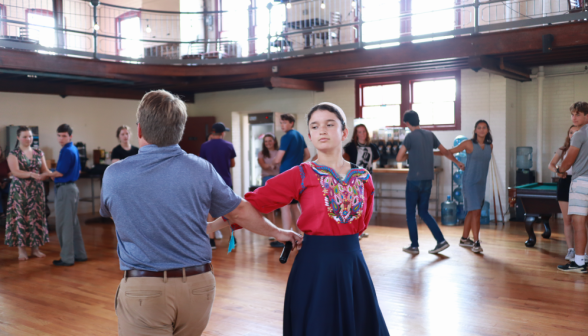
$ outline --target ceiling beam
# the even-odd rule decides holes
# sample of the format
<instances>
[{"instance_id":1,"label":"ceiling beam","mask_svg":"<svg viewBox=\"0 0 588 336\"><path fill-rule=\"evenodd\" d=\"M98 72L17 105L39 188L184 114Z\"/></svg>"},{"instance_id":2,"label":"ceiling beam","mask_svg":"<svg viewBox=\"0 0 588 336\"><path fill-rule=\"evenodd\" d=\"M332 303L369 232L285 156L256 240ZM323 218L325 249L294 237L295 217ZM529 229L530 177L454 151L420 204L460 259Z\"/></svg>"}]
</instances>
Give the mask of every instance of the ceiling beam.
<instances>
[{"instance_id":1,"label":"ceiling beam","mask_svg":"<svg viewBox=\"0 0 588 336\"><path fill-rule=\"evenodd\" d=\"M277 88L291 89L298 90L305 90L319 92L324 92L324 82L315 81L300 79L296 79L280 77L273 76L264 80L264 85L270 89Z\"/></svg>"},{"instance_id":2,"label":"ceiling beam","mask_svg":"<svg viewBox=\"0 0 588 336\"><path fill-rule=\"evenodd\" d=\"M504 62L503 58L498 59L498 58L487 56L471 56L468 61L469 67L473 70L477 72L481 70L483 71L519 81L531 81L530 77L531 73L530 69L517 66Z\"/></svg>"}]
</instances>

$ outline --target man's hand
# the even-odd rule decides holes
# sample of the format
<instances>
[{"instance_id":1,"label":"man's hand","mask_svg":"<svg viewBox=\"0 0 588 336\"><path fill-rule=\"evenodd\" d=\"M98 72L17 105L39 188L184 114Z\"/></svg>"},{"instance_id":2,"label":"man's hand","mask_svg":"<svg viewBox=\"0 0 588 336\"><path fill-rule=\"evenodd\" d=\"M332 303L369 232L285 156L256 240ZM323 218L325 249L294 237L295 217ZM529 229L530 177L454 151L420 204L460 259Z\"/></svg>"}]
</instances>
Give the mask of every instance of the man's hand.
<instances>
[{"instance_id":1,"label":"man's hand","mask_svg":"<svg viewBox=\"0 0 588 336\"><path fill-rule=\"evenodd\" d=\"M561 173L556 174L559 175L557 176L563 179L565 179L567 177L567 173L565 172Z\"/></svg>"},{"instance_id":2,"label":"man's hand","mask_svg":"<svg viewBox=\"0 0 588 336\"><path fill-rule=\"evenodd\" d=\"M303 237L299 234L295 232L290 230L278 229L278 233L275 236L276 240L280 241L285 243L285 242L289 241L292 243L293 249L300 250L302 246Z\"/></svg>"},{"instance_id":3,"label":"man's hand","mask_svg":"<svg viewBox=\"0 0 588 336\"><path fill-rule=\"evenodd\" d=\"M460 170L465 170L465 165L463 163L459 162L458 164L457 162L457 166L458 166Z\"/></svg>"}]
</instances>

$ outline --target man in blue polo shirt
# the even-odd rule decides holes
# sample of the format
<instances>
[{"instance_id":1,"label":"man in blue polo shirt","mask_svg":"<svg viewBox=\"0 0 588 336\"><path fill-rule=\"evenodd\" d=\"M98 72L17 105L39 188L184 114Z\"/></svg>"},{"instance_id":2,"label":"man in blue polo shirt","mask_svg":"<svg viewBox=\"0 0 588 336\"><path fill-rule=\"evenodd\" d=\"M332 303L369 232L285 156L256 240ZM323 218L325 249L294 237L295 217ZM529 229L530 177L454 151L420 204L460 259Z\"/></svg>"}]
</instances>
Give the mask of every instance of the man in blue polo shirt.
<instances>
[{"instance_id":1,"label":"man in blue polo shirt","mask_svg":"<svg viewBox=\"0 0 588 336\"><path fill-rule=\"evenodd\" d=\"M287 134L281 137L280 148L273 163L280 164L280 173L284 172L302 163L310 158L310 154L303 137L297 130L294 130L295 119L292 114L282 114L280 122L281 129ZM281 208L282 222L284 230L290 230L292 223L296 222L300 216L300 210L298 206L298 201L292 199L292 203ZM273 247L283 247L284 245L277 241L269 243Z\"/></svg>"},{"instance_id":2,"label":"man in blue polo shirt","mask_svg":"<svg viewBox=\"0 0 588 336\"><path fill-rule=\"evenodd\" d=\"M76 261L80 262L88 260L81 232L77 211L79 199L79 191L75 183L79 178L81 168L78 151L72 142L72 137L73 129L67 124L63 124L58 127L57 131L58 141L62 147L55 172L48 174L55 182L56 196L55 202L56 218L56 230L61 249L60 255L61 259L52 261L55 266L73 266Z\"/></svg>"}]
</instances>

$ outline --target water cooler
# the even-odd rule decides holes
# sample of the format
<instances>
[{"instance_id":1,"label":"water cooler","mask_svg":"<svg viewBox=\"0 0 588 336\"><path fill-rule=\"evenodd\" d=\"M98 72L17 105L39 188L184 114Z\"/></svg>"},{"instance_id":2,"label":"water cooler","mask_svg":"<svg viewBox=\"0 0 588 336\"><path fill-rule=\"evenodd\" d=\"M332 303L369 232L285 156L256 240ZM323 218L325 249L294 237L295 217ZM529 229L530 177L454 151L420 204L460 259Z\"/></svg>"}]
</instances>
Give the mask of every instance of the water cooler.
<instances>
[{"instance_id":1,"label":"water cooler","mask_svg":"<svg viewBox=\"0 0 588 336\"><path fill-rule=\"evenodd\" d=\"M516 147L516 168L517 166L516 175L516 186L518 186L533 183L536 181L536 176L535 171L531 169L533 165L532 157L533 147ZM516 203L514 208L510 208L510 215L512 220L519 221L524 221L524 211L521 200L519 198Z\"/></svg>"},{"instance_id":2,"label":"water cooler","mask_svg":"<svg viewBox=\"0 0 588 336\"><path fill-rule=\"evenodd\" d=\"M456 219L455 224L446 224L442 217L442 224L447 225L455 225L464 221L466 216L463 205L463 195L462 191L463 177L463 171L459 169L456 165L452 163L451 165L452 169L451 171L452 177L452 184L451 195L447 198L451 197L451 202L455 202L456 208L456 214L455 212ZM465 151L454 154L454 155L458 161L466 165L467 161L467 155ZM464 141L468 139L466 136L460 135L455 138L453 145L453 147L456 147ZM448 202L443 202L442 207ZM450 223L453 221L448 221Z\"/></svg>"}]
</instances>

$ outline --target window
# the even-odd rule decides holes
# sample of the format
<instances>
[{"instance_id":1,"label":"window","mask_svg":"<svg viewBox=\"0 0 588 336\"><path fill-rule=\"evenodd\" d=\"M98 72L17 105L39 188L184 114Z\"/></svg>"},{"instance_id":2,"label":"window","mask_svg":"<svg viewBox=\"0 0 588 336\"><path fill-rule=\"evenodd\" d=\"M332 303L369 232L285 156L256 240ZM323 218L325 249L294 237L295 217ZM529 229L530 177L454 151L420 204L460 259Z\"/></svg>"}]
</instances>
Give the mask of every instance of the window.
<instances>
[{"instance_id":1,"label":"window","mask_svg":"<svg viewBox=\"0 0 588 336\"><path fill-rule=\"evenodd\" d=\"M140 11L131 11L120 16L115 19L116 36L122 38L117 40L116 47L117 55L134 58L138 58L142 57L143 53L142 32L141 28Z\"/></svg>"},{"instance_id":2,"label":"window","mask_svg":"<svg viewBox=\"0 0 588 336\"><path fill-rule=\"evenodd\" d=\"M357 106L356 117L363 119L368 129L373 130L387 126L406 126L402 121L402 116L404 112L411 109L419 113L420 123L423 128L435 130L461 130L461 104L459 91L460 85L460 72L449 72L445 73L396 77L356 80L356 94Z\"/></svg>"},{"instance_id":3,"label":"window","mask_svg":"<svg viewBox=\"0 0 588 336\"><path fill-rule=\"evenodd\" d=\"M397 0L367 0L363 2L364 8L362 16L363 21L365 22L362 27L362 42L374 42L392 39L400 37L400 20L398 17L400 14L400 2ZM395 43L388 43L369 46L365 48L367 49L393 46L400 44L397 42Z\"/></svg>"},{"instance_id":4,"label":"window","mask_svg":"<svg viewBox=\"0 0 588 336\"><path fill-rule=\"evenodd\" d=\"M39 41L39 44L46 47L56 47L56 37L54 28L55 26L55 22L52 11L40 9L26 9L25 13L29 38L33 40Z\"/></svg>"},{"instance_id":5,"label":"window","mask_svg":"<svg viewBox=\"0 0 588 336\"><path fill-rule=\"evenodd\" d=\"M240 57L244 54L249 55L248 47L249 29L245 29L249 26L249 13L250 1L238 0L223 0L221 4L222 6L222 10L226 10L227 12L221 14L222 28L221 36L224 39L237 42L235 43L237 44L231 47L235 49L232 56ZM257 10L266 10L264 8Z\"/></svg>"},{"instance_id":6,"label":"window","mask_svg":"<svg viewBox=\"0 0 588 336\"><path fill-rule=\"evenodd\" d=\"M412 35L416 36L453 30L455 28L456 10L454 9L445 9L454 7L455 0L421 0L417 1L412 1L412 13L414 14L411 20L412 25L411 30ZM422 42L448 38L452 36L445 36L440 38L431 38L416 40L412 42Z\"/></svg>"},{"instance_id":7,"label":"window","mask_svg":"<svg viewBox=\"0 0 588 336\"><path fill-rule=\"evenodd\" d=\"M0 36L4 36L8 35L7 24L7 22L6 21L2 21L0 24ZM0 19L7 19L7 16L6 7L4 4L0 4Z\"/></svg>"}]
</instances>

